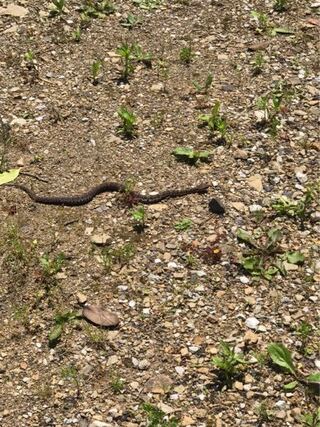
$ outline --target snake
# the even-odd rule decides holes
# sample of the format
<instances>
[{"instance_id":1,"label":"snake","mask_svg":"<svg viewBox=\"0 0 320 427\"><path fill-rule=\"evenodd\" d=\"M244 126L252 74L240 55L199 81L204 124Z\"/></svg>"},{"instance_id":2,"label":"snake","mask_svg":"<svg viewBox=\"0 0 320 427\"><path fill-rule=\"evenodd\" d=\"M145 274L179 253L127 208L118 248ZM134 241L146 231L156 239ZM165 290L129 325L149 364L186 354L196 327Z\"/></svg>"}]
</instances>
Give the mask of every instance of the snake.
<instances>
[{"instance_id":1,"label":"snake","mask_svg":"<svg viewBox=\"0 0 320 427\"><path fill-rule=\"evenodd\" d=\"M124 184L109 181L105 181L80 194L71 195L67 196L63 195L58 195L54 196L37 194L33 190L26 186L18 183L8 184L5 186L16 188L26 193L31 199L33 201L40 204L64 206L79 206L87 204L100 194L107 192L117 192L125 194L127 196L127 200L132 204L156 204L166 199L180 197L194 193L202 194L207 192L209 187L208 183L202 183L196 186L189 187L182 189L175 189L167 190L154 194L149 194L145 195L134 191L128 191L127 186Z\"/></svg>"}]
</instances>

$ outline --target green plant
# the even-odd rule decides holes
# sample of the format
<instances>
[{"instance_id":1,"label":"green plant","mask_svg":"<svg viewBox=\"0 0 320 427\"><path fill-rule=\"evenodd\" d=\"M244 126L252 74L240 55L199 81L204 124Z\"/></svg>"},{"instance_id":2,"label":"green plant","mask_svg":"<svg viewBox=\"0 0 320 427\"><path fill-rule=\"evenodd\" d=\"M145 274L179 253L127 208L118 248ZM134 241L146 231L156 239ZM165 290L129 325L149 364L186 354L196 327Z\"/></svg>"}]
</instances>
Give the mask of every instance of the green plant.
<instances>
[{"instance_id":1,"label":"green plant","mask_svg":"<svg viewBox=\"0 0 320 427\"><path fill-rule=\"evenodd\" d=\"M50 347L54 347L58 342L63 332L64 328L66 324L80 318L80 316L76 313L71 311L67 311L67 312L57 314L54 318L54 325L52 329L50 331L48 337L49 341L49 345Z\"/></svg>"},{"instance_id":2,"label":"green plant","mask_svg":"<svg viewBox=\"0 0 320 427\"><path fill-rule=\"evenodd\" d=\"M44 255L39 258L41 268L43 273L46 278L54 276L59 272L60 272L62 268L65 261L65 256L63 253L59 253L57 256L51 259L49 258L49 254Z\"/></svg>"},{"instance_id":3,"label":"green plant","mask_svg":"<svg viewBox=\"0 0 320 427\"><path fill-rule=\"evenodd\" d=\"M133 244L129 242L118 248L113 248L109 246L102 249L101 252L101 259L103 264L106 271L110 271L110 270L115 263L117 264L124 265L128 263L135 253L135 248Z\"/></svg>"},{"instance_id":4,"label":"green plant","mask_svg":"<svg viewBox=\"0 0 320 427\"><path fill-rule=\"evenodd\" d=\"M181 48L179 55L180 61L186 64L190 64L194 56L194 53L192 52L192 48L189 44L189 46Z\"/></svg>"},{"instance_id":5,"label":"green plant","mask_svg":"<svg viewBox=\"0 0 320 427\"><path fill-rule=\"evenodd\" d=\"M74 41L78 43L79 41L80 43L82 31L80 26L78 26L72 33L72 37Z\"/></svg>"},{"instance_id":6,"label":"green plant","mask_svg":"<svg viewBox=\"0 0 320 427\"><path fill-rule=\"evenodd\" d=\"M296 388L299 383L310 387L310 389L320 389L320 372L313 373L308 375L302 374L294 364L291 352L281 343L271 343L267 348L270 357L273 363L278 366L282 370L290 374L294 377L294 381L288 383L283 386L285 391L291 391Z\"/></svg>"},{"instance_id":7,"label":"green plant","mask_svg":"<svg viewBox=\"0 0 320 427\"><path fill-rule=\"evenodd\" d=\"M191 81L194 86L197 92L200 93L202 92L206 94L210 88L212 84L213 80L213 77L211 73L209 73L204 83L205 84L199 84L199 83L195 81Z\"/></svg>"},{"instance_id":8,"label":"green plant","mask_svg":"<svg viewBox=\"0 0 320 427\"><path fill-rule=\"evenodd\" d=\"M259 53L256 53L253 64L253 74L256 75L261 74L264 63L265 65L265 60L263 55L261 52L257 52Z\"/></svg>"},{"instance_id":9,"label":"green plant","mask_svg":"<svg viewBox=\"0 0 320 427\"><path fill-rule=\"evenodd\" d=\"M221 103L218 101L216 101L210 113L211 114L204 114L199 116L199 119L202 124L208 127L211 136L212 136L217 132L219 136L219 139L224 140L226 140L227 126L227 122L225 118L221 115L220 110Z\"/></svg>"},{"instance_id":10,"label":"green plant","mask_svg":"<svg viewBox=\"0 0 320 427\"><path fill-rule=\"evenodd\" d=\"M251 275L256 278L262 277L270 281L276 274L281 273L282 275L286 275L286 271L284 261L285 261L291 264L302 264L304 261L304 257L302 253L298 251L288 251L279 255L280 249L279 243L282 237L282 234L280 230L276 228L272 228L261 235L259 240L258 240L241 228L237 230L237 238L241 241L247 244L251 249L241 256L240 264Z\"/></svg>"},{"instance_id":11,"label":"green plant","mask_svg":"<svg viewBox=\"0 0 320 427\"><path fill-rule=\"evenodd\" d=\"M304 426L309 427L319 427L320 425L320 407L313 413L308 413L304 414L301 418L301 422L302 422Z\"/></svg>"},{"instance_id":12,"label":"green plant","mask_svg":"<svg viewBox=\"0 0 320 427\"><path fill-rule=\"evenodd\" d=\"M301 347L302 353L305 355L312 354L313 350L311 346L308 346L311 337L313 333L313 328L311 324L302 320L296 328L295 330L297 335L300 339L302 344Z\"/></svg>"},{"instance_id":13,"label":"green plant","mask_svg":"<svg viewBox=\"0 0 320 427\"><path fill-rule=\"evenodd\" d=\"M35 60L35 54L32 50L28 50L24 55L24 58L26 62L31 63Z\"/></svg>"},{"instance_id":14,"label":"green plant","mask_svg":"<svg viewBox=\"0 0 320 427\"><path fill-rule=\"evenodd\" d=\"M142 408L147 415L148 421L147 427L177 427L179 423L177 419L173 418L169 420L165 413L160 409L153 405L149 403L143 403Z\"/></svg>"},{"instance_id":15,"label":"green plant","mask_svg":"<svg viewBox=\"0 0 320 427\"><path fill-rule=\"evenodd\" d=\"M192 220L188 218L185 218L175 224L174 226L177 231L185 231L189 229L192 225Z\"/></svg>"},{"instance_id":16,"label":"green plant","mask_svg":"<svg viewBox=\"0 0 320 427\"><path fill-rule=\"evenodd\" d=\"M133 0L133 3L138 6L142 9L148 10L156 8L160 6L162 2L162 0Z\"/></svg>"},{"instance_id":17,"label":"green plant","mask_svg":"<svg viewBox=\"0 0 320 427\"><path fill-rule=\"evenodd\" d=\"M140 206L139 206L135 209L131 211L132 218L134 223L134 227L136 231L141 232L144 230L145 226L146 215L144 206L142 205Z\"/></svg>"},{"instance_id":18,"label":"green plant","mask_svg":"<svg viewBox=\"0 0 320 427\"><path fill-rule=\"evenodd\" d=\"M52 0L52 8L49 13L49 17L53 17L59 15L59 16L66 12L64 12L65 4L65 0Z\"/></svg>"},{"instance_id":19,"label":"green plant","mask_svg":"<svg viewBox=\"0 0 320 427\"><path fill-rule=\"evenodd\" d=\"M80 12L82 12L82 16L92 18L103 18L107 15L114 13L116 9L114 5L110 1L106 0L86 0L86 4L85 4L80 8Z\"/></svg>"},{"instance_id":20,"label":"green plant","mask_svg":"<svg viewBox=\"0 0 320 427\"><path fill-rule=\"evenodd\" d=\"M21 324L27 329L29 328L30 324L30 309L28 305L24 304L13 308L13 319Z\"/></svg>"},{"instance_id":21,"label":"green plant","mask_svg":"<svg viewBox=\"0 0 320 427\"><path fill-rule=\"evenodd\" d=\"M296 201L292 200L285 196L282 196L278 199L272 204L272 208L277 212L277 214L299 219L302 229L306 220L310 215L310 210L312 206L313 202L317 200L320 193L320 180L310 184L306 188L305 193L303 197Z\"/></svg>"},{"instance_id":22,"label":"green plant","mask_svg":"<svg viewBox=\"0 0 320 427\"><path fill-rule=\"evenodd\" d=\"M274 11L278 12L282 12L286 11L288 7L287 4L287 0L275 0L273 7Z\"/></svg>"},{"instance_id":23,"label":"green plant","mask_svg":"<svg viewBox=\"0 0 320 427\"><path fill-rule=\"evenodd\" d=\"M80 381L79 374L78 370L75 365L71 364L67 366L63 368L62 367L61 374L62 378L71 380L75 385L77 390L77 397L81 396L80 395Z\"/></svg>"},{"instance_id":24,"label":"green plant","mask_svg":"<svg viewBox=\"0 0 320 427\"><path fill-rule=\"evenodd\" d=\"M110 385L114 393L119 394L124 390L124 382L119 376L114 374L111 378Z\"/></svg>"},{"instance_id":25,"label":"green plant","mask_svg":"<svg viewBox=\"0 0 320 427\"><path fill-rule=\"evenodd\" d=\"M257 26L256 29L256 31L260 33L264 33L269 31L271 26L268 18L267 15L261 12L257 11L253 11L252 10L251 15L255 21Z\"/></svg>"},{"instance_id":26,"label":"green plant","mask_svg":"<svg viewBox=\"0 0 320 427\"><path fill-rule=\"evenodd\" d=\"M266 401L263 401L254 408L254 410L257 415L259 419L259 426L262 422L263 423L270 421L273 417L273 412L270 410L268 405Z\"/></svg>"},{"instance_id":27,"label":"green plant","mask_svg":"<svg viewBox=\"0 0 320 427\"><path fill-rule=\"evenodd\" d=\"M7 171L7 156L12 140L10 133L10 125L2 120L1 116L0 119L0 173L3 173L6 169Z\"/></svg>"},{"instance_id":28,"label":"green plant","mask_svg":"<svg viewBox=\"0 0 320 427\"><path fill-rule=\"evenodd\" d=\"M95 85L97 85L99 76L101 71L102 66L102 62L99 60L95 60L91 65L91 69L92 83Z\"/></svg>"},{"instance_id":29,"label":"green plant","mask_svg":"<svg viewBox=\"0 0 320 427\"><path fill-rule=\"evenodd\" d=\"M124 137L129 138L129 139L134 137L135 133L135 128L137 120L137 118L135 114L131 111L126 108L128 107L120 107L117 112L117 113L119 117L122 121L121 125L119 127L119 131Z\"/></svg>"},{"instance_id":30,"label":"green plant","mask_svg":"<svg viewBox=\"0 0 320 427\"><path fill-rule=\"evenodd\" d=\"M121 25L126 28L131 29L136 26L140 23L140 18L130 13L121 21Z\"/></svg>"},{"instance_id":31,"label":"green plant","mask_svg":"<svg viewBox=\"0 0 320 427\"><path fill-rule=\"evenodd\" d=\"M127 82L130 74L132 74L134 70L133 61L140 61L145 63L149 65L151 60L151 56L149 53L143 52L142 48L137 44L133 44L129 45L128 43L123 43L116 51L119 56L120 56L123 68L121 74L121 80Z\"/></svg>"},{"instance_id":32,"label":"green plant","mask_svg":"<svg viewBox=\"0 0 320 427\"><path fill-rule=\"evenodd\" d=\"M229 387L231 387L234 377L239 374L244 365L248 363L243 357L242 353L236 353L234 348L232 348L224 341L220 342L220 347L219 356L213 357L212 362L215 367L219 369L223 377L225 384Z\"/></svg>"},{"instance_id":33,"label":"green plant","mask_svg":"<svg viewBox=\"0 0 320 427\"><path fill-rule=\"evenodd\" d=\"M209 157L212 153L208 151L203 151L193 150L192 148L186 147L177 147L172 153L178 160L187 162L193 164L197 164L200 162L207 162L209 161Z\"/></svg>"}]
</instances>

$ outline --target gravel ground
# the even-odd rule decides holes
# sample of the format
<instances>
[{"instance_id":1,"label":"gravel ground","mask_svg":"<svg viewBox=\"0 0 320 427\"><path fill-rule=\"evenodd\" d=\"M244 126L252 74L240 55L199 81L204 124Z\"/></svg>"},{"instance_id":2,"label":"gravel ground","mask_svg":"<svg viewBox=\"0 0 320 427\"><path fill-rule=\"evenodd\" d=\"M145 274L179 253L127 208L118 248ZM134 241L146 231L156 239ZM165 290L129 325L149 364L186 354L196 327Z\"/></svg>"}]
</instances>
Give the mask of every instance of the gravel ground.
<instances>
[{"instance_id":1,"label":"gravel ground","mask_svg":"<svg viewBox=\"0 0 320 427\"><path fill-rule=\"evenodd\" d=\"M295 378L272 363L267 349L271 343L281 343L291 352L295 367L303 376L319 371L319 240L319 62L319 1L277 1L287 7L282 12L274 9L274 1L206 0L145 1L114 0L114 11L106 1L66 0L61 14L49 13L53 6L47 1L0 1L0 163L1 171L21 167L18 180L41 194L77 194L104 180L126 182L136 190L150 192L188 187L207 181L210 185L208 194L195 194L145 207L139 223L121 195L106 192L82 207L45 206L33 202L24 192L3 186L0 191L0 269L1 275L0 422L2 427L23 426L200 426L318 426L315 413L319 404L319 393L303 381L288 391L282 387ZM84 303L99 305L119 316L120 324L114 328L101 328L78 316ZM247 361L238 364L229 382L212 360L221 354L222 341ZM125 106L137 116L133 138L124 137L117 110ZM128 79L124 78L124 63L117 49L125 44L141 46L143 59L135 47ZM204 153L205 161L181 162L171 152L185 146ZM212 128L201 124L200 115L209 115L217 100L221 103ZM225 206L225 215L212 214L207 205L214 196ZM286 196L294 207L280 211L279 198ZM59 325L61 334L55 342L49 342L50 333ZM227 123L226 134L219 126Z\"/></svg>"}]
</instances>

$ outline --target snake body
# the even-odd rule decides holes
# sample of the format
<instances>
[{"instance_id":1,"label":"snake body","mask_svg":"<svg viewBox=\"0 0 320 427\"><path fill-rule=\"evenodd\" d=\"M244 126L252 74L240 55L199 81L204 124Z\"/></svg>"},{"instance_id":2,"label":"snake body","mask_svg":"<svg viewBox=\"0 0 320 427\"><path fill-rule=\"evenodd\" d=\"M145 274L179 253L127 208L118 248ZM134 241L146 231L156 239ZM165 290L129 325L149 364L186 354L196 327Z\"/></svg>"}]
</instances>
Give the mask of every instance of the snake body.
<instances>
[{"instance_id":1,"label":"snake body","mask_svg":"<svg viewBox=\"0 0 320 427\"><path fill-rule=\"evenodd\" d=\"M146 195L133 191L127 192L126 185L115 182L106 181L91 188L87 191L83 193L75 195L65 196L59 195L55 196L45 195L39 195L29 188L21 184L8 184L7 186L13 187L21 190L27 194L34 202L47 205L70 206L79 206L84 205L90 202L98 195L107 192L114 192L127 193L132 203L151 204L158 203L165 199L179 197L191 194L200 193L198 194L207 193L209 185L207 183L203 183L196 186L175 190L175 189L163 191L153 195Z\"/></svg>"}]
</instances>

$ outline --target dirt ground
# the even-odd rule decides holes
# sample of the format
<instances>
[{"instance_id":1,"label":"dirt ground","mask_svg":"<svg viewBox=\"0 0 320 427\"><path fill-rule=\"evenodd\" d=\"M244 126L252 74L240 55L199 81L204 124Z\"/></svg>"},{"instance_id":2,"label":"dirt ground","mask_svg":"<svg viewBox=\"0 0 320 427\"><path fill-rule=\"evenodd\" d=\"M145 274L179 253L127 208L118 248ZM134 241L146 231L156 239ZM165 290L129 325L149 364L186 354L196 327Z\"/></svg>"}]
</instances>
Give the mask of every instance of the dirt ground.
<instances>
[{"instance_id":1,"label":"dirt ground","mask_svg":"<svg viewBox=\"0 0 320 427\"><path fill-rule=\"evenodd\" d=\"M40 194L69 195L80 193L105 180L120 182L146 193L209 183L209 193L189 195L145 207L135 217L121 194L105 193L79 208L37 204L17 188L0 187L0 305L1 309L0 346L0 423L2 427L24 426L190 426L317 426L318 391L299 379L320 370L319 341L319 284L320 280L319 135L319 1L302 1L274 1L208 0L113 0L114 9L105 1L58 1L56 8L47 1L24 0L0 2L0 172L21 167L18 180ZM283 386L296 378L272 363L267 348L272 343L282 343L290 351L299 376L297 387L285 391ZM119 316L119 326L103 329L78 316L82 303L98 304ZM221 354L222 341L247 361L238 364L229 382L212 360ZM180 161L171 153L180 146L210 152L207 161ZM124 136L118 111L122 106L133 112L137 119L133 137ZM278 210L272 206L282 195L299 204L301 211ZM212 129L198 118L209 114L218 100L221 105ZM123 60L117 49L126 44L132 50L126 79ZM213 214L207 207L214 196L225 206L225 215ZM238 234L241 229L255 237L256 246ZM279 233L276 244L268 246L272 229ZM55 341L48 339L57 326L61 334ZM254 257L264 264L249 268ZM227 123L226 133L218 126Z\"/></svg>"}]
</instances>

